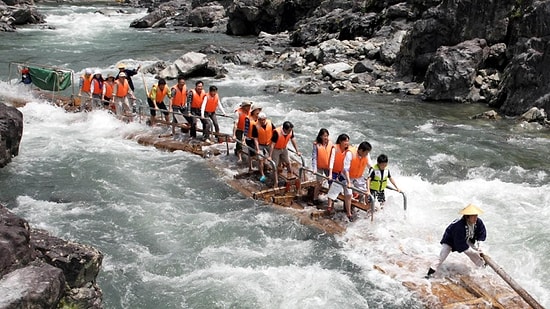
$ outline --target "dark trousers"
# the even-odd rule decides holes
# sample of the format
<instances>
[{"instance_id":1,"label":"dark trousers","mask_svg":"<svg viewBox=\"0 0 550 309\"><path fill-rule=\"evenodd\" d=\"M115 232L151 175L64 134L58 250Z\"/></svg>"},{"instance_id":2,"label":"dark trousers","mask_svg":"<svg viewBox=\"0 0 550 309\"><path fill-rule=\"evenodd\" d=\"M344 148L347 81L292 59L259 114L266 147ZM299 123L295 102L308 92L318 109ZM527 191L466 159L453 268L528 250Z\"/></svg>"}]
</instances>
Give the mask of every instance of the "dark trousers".
<instances>
[{"instance_id":1,"label":"dark trousers","mask_svg":"<svg viewBox=\"0 0 550 309\"><path fill-rule=\"evenodd\" d=\"M196 132L197 118L200 118L201 114L201 112L200 108L191 108L191 114L196 117L193 117L193 121L191 124L191 137L196 137ZM210 122L208 118L203 118L205 119L200 119L200 120L202 124L203 136L204 138L208 138L210 134L209 135L210 129ZM193 136L193 131L195 131L195 136Z\"/></svg>"}]
</instances>

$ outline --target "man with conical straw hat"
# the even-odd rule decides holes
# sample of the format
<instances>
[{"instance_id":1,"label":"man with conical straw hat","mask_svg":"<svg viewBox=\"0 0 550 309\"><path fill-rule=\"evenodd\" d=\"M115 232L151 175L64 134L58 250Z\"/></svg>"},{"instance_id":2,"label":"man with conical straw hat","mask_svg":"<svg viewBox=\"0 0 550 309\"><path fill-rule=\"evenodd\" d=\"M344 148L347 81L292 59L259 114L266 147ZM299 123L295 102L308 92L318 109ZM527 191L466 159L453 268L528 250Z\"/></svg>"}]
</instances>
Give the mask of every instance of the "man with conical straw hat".
<instances>
[{"instance_id":1,"label":"man with conical straw hat","mask_svg":"<svg viewBox=\"0 0 550 309\"><path fill-rule=\"evenodd\" d=\"M438 270L440 266L451 252L465 253L472 261L476 265L480 267L485 265L485 260L481 257L480 242L486 240L486 230L483 221L477 216L484 212L474 204L470 204L458 212L464 216L454 221L447 227L441 241L442 247L438 260L430 267L426 276L427 280Z\"/></svg>"}]
</instances>

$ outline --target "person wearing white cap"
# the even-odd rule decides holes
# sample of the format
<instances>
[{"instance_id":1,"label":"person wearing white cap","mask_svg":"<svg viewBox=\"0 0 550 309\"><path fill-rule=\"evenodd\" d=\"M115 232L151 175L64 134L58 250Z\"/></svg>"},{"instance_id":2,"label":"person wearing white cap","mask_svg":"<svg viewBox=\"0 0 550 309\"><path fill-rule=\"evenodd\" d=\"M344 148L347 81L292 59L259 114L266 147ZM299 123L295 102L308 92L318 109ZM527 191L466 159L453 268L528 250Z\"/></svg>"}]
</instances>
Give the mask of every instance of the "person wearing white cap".
<instances>
[{"instance_id":1,"label":"person wearing white cap","mask_svg":"<svg viewBox=\"0 0 550 309\"><path fill-rule=\"evenodd\" d=\"M87 68L86 70L85 68L84 74L80 77L79 84L79 91L78 95L81 99L80 111L86 110L86 109L89 104L91 109L91 101L92 97L91 90L91 86L93 77L91 69Z\"/></svg>"},{"instance_id":2,"label":"person wearing white cap","mask_svg":"<svg viewBox=\"0 0 550 309\"><path fill-rule=\"evenodd\" d=\"M112 103L114 103L116 109L116 113L118 117L127 116L127 117L131 116L132 109L131 109L129 104L128 97L134 100L136 99L132 90L129 86L129 84L126 79L126 75L124 72L120 72L117 79L114 84L113 89Z\"/></svg>"},{"instance_id":3,"label":"person wearing white cap","mask_svg":"<svg viewBox=\"0 0 550 309\"><path fill-rule=\"evenodd\" d=\"M480 248L480 242L486 240L486 229L482 220L477 216L484 212L474 204L470 204L458 212L464 216L454 221L447 227L441 240L442 248L438 260L429 269L425 279L429 279L440 267L450 253L455 251L461 253L465 253L472 261L476 266L481 267L485 265Z\"/></svg>"},{"instance_id":4,"label":"person wearing white cap","mask_svg":"<svg viewBox=\"0 0 550 309\"><path fill-rule=\"evenodd\" d=\"M92 104L93 102L92 107L101 107L102 105L101 101L103 92L103 88L104 80L103 78L100 70L95 70L94 73L92 80L90 94L91 92Z\"/></svg>"},{"instance_id":5,"label":"person wearing white cap","mask_svg":"<svg viewBox=\"0 0 550 309\"><path fill-rule=\"evenodd\" d=\"M267 119L267 115L263 112L258 113L258 119L256 123L252 128L252 135L254 142L256 152L265 156L270 152L270 147L271 141L275 127L270 120ZM259 160L260 182L266 182L266 177L264 173L264 159L260 156Z\"/></svg>"}]
</instances>

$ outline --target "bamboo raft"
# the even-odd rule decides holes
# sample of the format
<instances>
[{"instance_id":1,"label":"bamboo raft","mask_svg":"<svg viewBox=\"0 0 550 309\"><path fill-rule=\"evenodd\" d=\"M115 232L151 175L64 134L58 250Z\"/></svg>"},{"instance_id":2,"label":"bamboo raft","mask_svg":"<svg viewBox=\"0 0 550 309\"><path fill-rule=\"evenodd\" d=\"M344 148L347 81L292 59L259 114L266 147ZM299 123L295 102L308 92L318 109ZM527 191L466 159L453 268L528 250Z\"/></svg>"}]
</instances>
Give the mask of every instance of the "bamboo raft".
<instances>
[{"instance_id":1,"label":"bamboo raft","mask_svg":"<svg viewBox=\"0 0 550 309\"><path fill-rule=\"evenodd\" d=\"M329 234L340 234L346 231L347 222L343 214L334 216L326 213L325 209L314 206L312 202L312 192L316 182L298 174L291 175L279 174L279 186L269 182L263 183L259 182L259 171L248 172L248 167L243 165L239 166L233 153L234 143L217 143L213 144L193 141L176 141L169 134L163 136L157 135L141 135L132 137L141 144L154 146L160 149L169 151L182 150L204 157L209 166L224 176L228 185L247 197L272 205L282 211L294 215L301 224L310 226ZM387 269L379 265L373 265L374 269L401 282L404 286L415 294L419 300L429 308L455 309L462 308L499 308L503 309L542 308L532 297L515 282L511 284L508 275L497 272L498 276L494 274L470 275L457 274L451 277L426 279L422 277L430 262L419 265L418 257L404 253L386 257L397 268ZM357 210L371 212L370 205L353 200L352 204ZM420 274L418 280L401 279L402 273L411 274ZM487 264L496 270L498 266L489 257L485 256ZM293 161L293 170L298 170L301 165ZM338 198L343 200L343 195ZM268 171L268 175L274 171Z\"/></svg>"},{"instance_id":2,"label":"bamboo raft","mask_svg":"<svg viewBox=\"0 0 550 309\"><path fill-rule=\"evenodd\" d=\"M227 134L217 134L219 143L211 143L183 138L176 138L175 129L188 129L187 123L177 124L157 120L157 125L173 128L171 133L153 133L149 131L126 136L144 146L153 146L160 150L173 152L179 150L191 153L205 158L208 165L227 179L226 183L244 196L266 203L295 216L301 224L307 225L329 234L340 234L346 231L347 222L343 214L328 214L324 209L315 207L312 202L312 194L316 181L310 179L301 173L290 175L279 174L279 182L276 186L272 180L265 183L258 182L259 172L248 172L246 167L237 165L236 159L232 155L235 143ZM401 254L387 255L386 260L398 267L386 268L380 265L373 265L374 269L400 282L417 296L417 298L429 308L457 309L462 308L485 308L516 309L529 308L542 309L543 307L498 266L489 256L484 256L485 262L499 275L487 274L474 276L458 274L451 277L426 279L421 278L430 261L419 262L416 256L401 252ZM353 200L352 205L355 209L368 212L373 218L374 210L370 205ZM66 106L78 106L78 102L69 104L61 102L67 111L74 111ZM418 276L418 280L403 279L404 274ZM301 167L299 163L293 161L293 169L298 171ZM280 172L272 170L267 173ZM343 201L343 195L338 198Z\"/></svg>"}]
</instances>

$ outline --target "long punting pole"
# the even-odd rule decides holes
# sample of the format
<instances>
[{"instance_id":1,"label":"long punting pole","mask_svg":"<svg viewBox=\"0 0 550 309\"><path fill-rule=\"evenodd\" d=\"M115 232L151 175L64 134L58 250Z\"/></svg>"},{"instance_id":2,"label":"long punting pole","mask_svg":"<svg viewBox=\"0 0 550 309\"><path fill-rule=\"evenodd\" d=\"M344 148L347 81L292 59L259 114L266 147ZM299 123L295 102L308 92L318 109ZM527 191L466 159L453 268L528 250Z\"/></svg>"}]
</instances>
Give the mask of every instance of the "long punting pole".
<instances>
[{"instance_id":1,"label":"long punting pole","mask_svg":"<svg viewBox=\"0 0 550 309\"><path fill-rule=\"evenodd\" d=\"M490 267L505 281L509 284L511 288L519 294L532 308L537 309L544 309L544 307L538 303L535 299L512 278L505 272L503 268L496 264L488 255L483 253L481 256Z\"/></svg>"}]
</instances>

